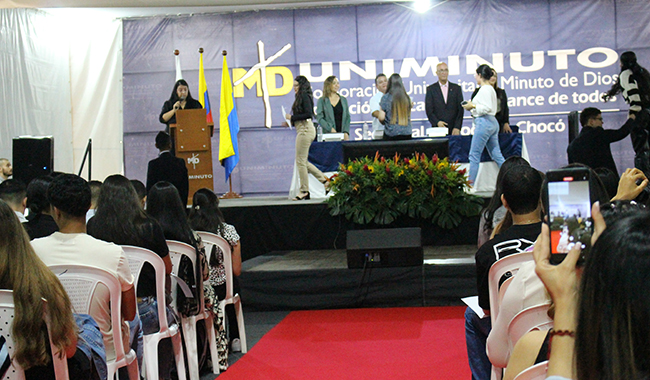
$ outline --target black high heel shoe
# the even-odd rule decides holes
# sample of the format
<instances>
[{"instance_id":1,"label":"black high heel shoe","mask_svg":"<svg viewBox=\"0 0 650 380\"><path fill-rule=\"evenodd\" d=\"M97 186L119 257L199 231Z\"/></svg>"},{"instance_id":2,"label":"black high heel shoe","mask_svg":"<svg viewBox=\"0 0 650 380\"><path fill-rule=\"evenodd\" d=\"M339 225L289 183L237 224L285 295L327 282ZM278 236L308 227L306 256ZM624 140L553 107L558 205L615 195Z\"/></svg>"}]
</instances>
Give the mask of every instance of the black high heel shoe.
<instances>
[{"instance_id":1,"label":"black high heel shoe","mask_svg":"<svg viewBox=\"0 0 650 380\"><path fill-rule=\"evenodd\" d=\"M324 186L325 191L325 195L326 195L330 192L331 188L331 181L329 178L322 182Z\"/></svg>"},{"instance_id":2,"label":"black high heel shoe","mask_svg":"<svg viewBox=\"0 0 650 380\"><path fill-rule=\"evenodd\" d=\"M298 195L291 200L295 201L308 200L310 199L310 193L308 192L301 195Z\"/></svg>"}]
</instances>

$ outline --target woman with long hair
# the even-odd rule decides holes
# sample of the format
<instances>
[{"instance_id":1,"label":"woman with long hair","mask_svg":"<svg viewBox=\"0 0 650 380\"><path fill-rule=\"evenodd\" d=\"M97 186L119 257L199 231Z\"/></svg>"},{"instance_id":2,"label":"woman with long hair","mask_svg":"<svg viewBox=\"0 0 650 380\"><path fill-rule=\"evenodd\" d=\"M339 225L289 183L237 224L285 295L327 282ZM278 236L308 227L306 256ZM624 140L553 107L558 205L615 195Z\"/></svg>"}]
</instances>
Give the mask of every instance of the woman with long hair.
<instances>
[{"instance_id":1,"label":"woman with long hair","mask_svg":"<svg viewBox=\"0 0 650 380\"><path fill-rule=\"evenodd\" d=\"M506 216L507 212L502 203L501 197L503 193L502 183L504 175L508 169L514 166L521 165L531 166L525 159L518 156L514 156L507 159L499 170L496 181L496 188L492 197L481 213L481 217L479 226L478 241L478 246L479 248L487 241L494 237L493 232L495 228Z\"/></svg>"},{"instance_id":2,"label":"woman with long hair","mask_svg":"<svg viewBox=\"0 0 650 380\"><path fill-rule=\"evenodd\" d=\"M112 175L105 180L99 194L96 212L87 225L87 231L89 235L102 240L120 245L129 245L150 249L164 260L167 277L171 272L172 266L164 234L159 224L145 213L130 181L122 175ZM170 279L167 279L168 284L156 284L154 268L146 262L141 270L137 286L138 312L142 325L142 331L145 335L154 333L159 331L157 304L166 300L156 300L156 286L163 286L168 288ZM174 357L172 344L170 339L164 339L159 346L159 376L163 379L171 379L171 372L174 367ZM173 314L170 309L167 314L169 323L174 321Z\"/></svg>"},{"instance_id":3,"label":"woman with long hair","mask_svg":"<svg viewBox=\"0 0 650 380\"><path fill-rule=\"evenodd\" d=\"M176 115L177 111L185 109L201 109L203 108L200 102L192 97L190 92L188 83L183 79L176 81L169 99L164 103L159 117L159 121L164 124L166 124L165 132L170 133L169 124L176 124ZM175 151L175 142L172 136L172 145L171 150L173 154Z\"/></svg>"},{"instance_id":4,"label":"woman with long hair","mask_svg":"<svg viewBox=\"0 0 650 380\"><path fill-rule=\"evenodd\" d=\"M318 99L317 108L317 119L320 126L322 127L323 133L344 133L344 139L349 140L350 116L348 108L348 103L345 97L341 96L338 92L340 88L339 79L332 75L326 78L323 85L323 93L322 97Z\"/></svg>"},{"instance_id":5,"label":"woman with long hair","mask_svg":"<svg viewBox=\"0 0 650 380\"><path fill-rule=\"evenodd\" d=\"M24 224L31 239L46 237L59 230L59 229L51 214L52 209L46 195L47 189L52 180L51 176L47 175L33 179L29 184L26 191L27 199L27 207L29 210L28 222Z\"/></svg>"},{"instance_id":6,"label":"woman with long hair","mask_svg":"<svg viewBox=\"0 0 650 380\"><path fill-rule=\"evenodd\" d=\"M497 96L494 88L489 81L494 75L492 68L486 64L482 64L477 68L475 77L478 85L480 86L479 90L475 96L463 106L464 109L470 111L473 117L474 134L472 138L469 155L470 166L469 171L469 180L473 185L475 181L478 173L481 155L486 146L491 157L497 164L500 168L505 160L501 152L498 139L499 125L495 117L497 110Z\"/></svg>"},{"instance_id":7,"label":"woman with long hair","mask_svg":"<svg viewBox=\"0 0 650 380\"><path fill-rule=\"evenodd\" d=\"M648 113L650 108L650 72L642 66L638 64L636 54L631 51L627 51L620 55L620 63L621 71L616 81L609 90L602 96L603 100L607 101L616 95L621 93L624 99L630 107L630 113L635 115L637 122L633 127L631 134L632 145L635 152L635 167L643 171L648 176L650 176L650 148L649 143L650 129Z\"/></svg>"},{"instance_id":8,"label":"woman with long hair","mask_svg":"<svg viewBox=\"0 0 650 380\"><path fill-rule=\"evenodd\" d=\"M549 228L544 226L534 250L537 274L544 283L556 307L553 329L550 333L551 338L548 371L548 379L566 379L570 378L582 380L650 379L650 323L650 302L647 295L650 291L648 276L650 272L650 212L641 211L606 225L597 203L592 209L594 224L592 245L583 268L575 268L581 253L580 245L576 245L560 265L550 265L549 260Z\"/></svg>"},{"instance_id":9,"label":"woman with long hair","mask_svg":"<svg viewBox=\"0 0 650 380\"><path fill-rule=\"evenodd\" d=\"M310 199L309 186L309 174L314 175L319 181L325 185L326 192L329 191L329 179L315 166L308 162L308 155L310 146L315 137L316 133L313 123L313 95L310 82L305 76L300 75L295 78L294 82L295 100L292 106L292 115L284 115L296 128L297 133L296 142L296 164L300 182L300 187L299 192L293 200L301 200Z\"/></svg>"},{"instance_id":10,"label":"woman with long hair","mask_svg":"<svg viewBox=\"0 0 650 380\"><path fill-rule=\"evenodd\" d=\"M383 139L386 140L397 140L410 139L412 134L411 119L411 112L412 102L405 90L401 76L395 73L389 77L387 89L380 102L381 110L378 116L379 121L385 125Z\"/></svg>"},{"instance_id":11,"label":"woman with long hair","mask_svg":"<svg viewBox=\"0 0 650 380\"><path fill-rule=\"evenodd\" d=\"M241 273L241 250L240 239L235 227L225 222L223 215L219 207L219 199L214 192L206 188L201 188L194 194L192 208L189 215L189 222L194 231L204 231L213 233L225 239L230 244L234 287L238 293L239 284L237 278ZM209 281L213 288L218 301L224 300L226 295L226 269L224 265L224 252L216 246L213 246L213 251L209 257L210 277ZM241 344L234 306L230 304L225 306L229 330L230 341L234 351L241 351ZM215 320L215 327L223 336L220 344L227 347L228 341L221 322L223 316L219 315ZM216 303L213 307L218 310Z\"/></svg>"},{"instance_id":12,"label":"woman with long hair","mask_svg":"<svg viewBox=\"0 0 650 380\"><path fill-rule=\"evenodd\" d=\"M49 349L48 331L43 318L43 299L47 300L47 309L50 320L49 332L53 343L58 350L51 355L65 355L68 359L69 371L83 378L90 378L90 371L84 374L79 372L80 368L86 367L90 365L86 357L84 365L79 362L84 359L82 352L76 353L77 330L70 300L65 290L54 273L38 258L31 245L27 234L13 211L4 201L0 200L0 228L4 231L0 235L0 289L13 290L14 302L16 307L11 332L15 344L13 358L26 372L27 379L41 379L49 373L53 380L53 369L47 370L43 366L52 367Z\"/></svg>"}]
</instances>

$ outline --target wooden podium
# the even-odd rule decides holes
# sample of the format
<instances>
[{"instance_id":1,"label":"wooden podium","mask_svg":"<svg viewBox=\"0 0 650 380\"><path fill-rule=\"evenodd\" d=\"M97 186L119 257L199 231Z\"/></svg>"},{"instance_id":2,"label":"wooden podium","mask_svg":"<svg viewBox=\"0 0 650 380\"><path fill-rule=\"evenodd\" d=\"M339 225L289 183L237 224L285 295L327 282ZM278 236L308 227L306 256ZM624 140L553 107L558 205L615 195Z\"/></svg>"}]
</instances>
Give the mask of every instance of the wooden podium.
<instances>
[{"instance_id":1,"label":"wooden podium","mask_svg":"<svg viewBox=\"0 0 650 380\"><path fill-rule=\"evenodd\" d=\"M213 190L213 173L211 139L213 131L213 126L206 123L206 111L203 109L188 109L186 110L178 110L176 114L176 124L170 124L170 132L175 142L176 156L183 159L188 170L189 180L189 190L187 204L191 204L193 195L199 188L208 188Z\"/></svg>"}]
</instances>

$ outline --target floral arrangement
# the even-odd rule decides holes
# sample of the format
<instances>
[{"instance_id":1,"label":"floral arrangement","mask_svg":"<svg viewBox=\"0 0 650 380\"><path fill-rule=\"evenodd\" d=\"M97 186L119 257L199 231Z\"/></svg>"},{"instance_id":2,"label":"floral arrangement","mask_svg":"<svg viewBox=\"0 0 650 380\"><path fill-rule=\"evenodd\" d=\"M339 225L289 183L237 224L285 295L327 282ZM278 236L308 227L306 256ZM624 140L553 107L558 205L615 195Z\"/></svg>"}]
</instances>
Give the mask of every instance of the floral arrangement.
<instances>
[{"instance_id":1,"label":"floral arrangement","mask_svg":"<svg viewBox=\"0 0 650 380\"><path fill-rule=\"evenodd\" d=\"M473 216L479 214L482 202L480 198L465 192L465 188L469 185L465 169L458 170L459 164L449 162L447 158L439 159L436 154L430 159L424 154L416 154L412 157L403 159L397 154L391 159L384 158L377 153L374 158L365 158L350 160L347 165L341 164L339 171L331 180L331 188L334 193L328 200L331 215L344 215L347 219L359 224L367 224L372 222L382 225L390 224L401 215L429 220L443 228L452 228L460 224L463 216Z\"/></svg>"}]
</instances>

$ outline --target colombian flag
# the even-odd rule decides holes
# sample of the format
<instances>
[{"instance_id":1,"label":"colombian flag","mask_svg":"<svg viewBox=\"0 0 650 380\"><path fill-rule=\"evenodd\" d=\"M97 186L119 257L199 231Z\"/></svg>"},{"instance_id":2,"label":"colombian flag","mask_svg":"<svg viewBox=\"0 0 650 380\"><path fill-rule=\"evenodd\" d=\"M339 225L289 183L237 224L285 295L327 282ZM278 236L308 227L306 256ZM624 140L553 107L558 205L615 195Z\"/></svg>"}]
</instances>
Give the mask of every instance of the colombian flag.
<instances>
[{"instance_id":1,"label":"colombian flag","mask_svg":"<svg viewBox=\"0 0 650 380\"><path fill-rule=\"evenodd\" d=\"M213 123L213 117L212 117L207 86L205 79L203 60L203 53L200 54L199 77L199 99L198 99L200 103L206 111L206 119L207 123Z\"/></svg>"},{"instance_id":2,"label":"colombian flag","mask_svg":"<svg viewBox=\"0 0 650 380\"><path fill-rule=\"evenodd\" d=\"M221 165L225 167L225 176L227 181L239 160L237 137L239 130L239 125L233 93L232 83L229 73L225 54L224 53L223 61L220 100L220 125L219 160Z\"/></svg>"}]
</instances>

